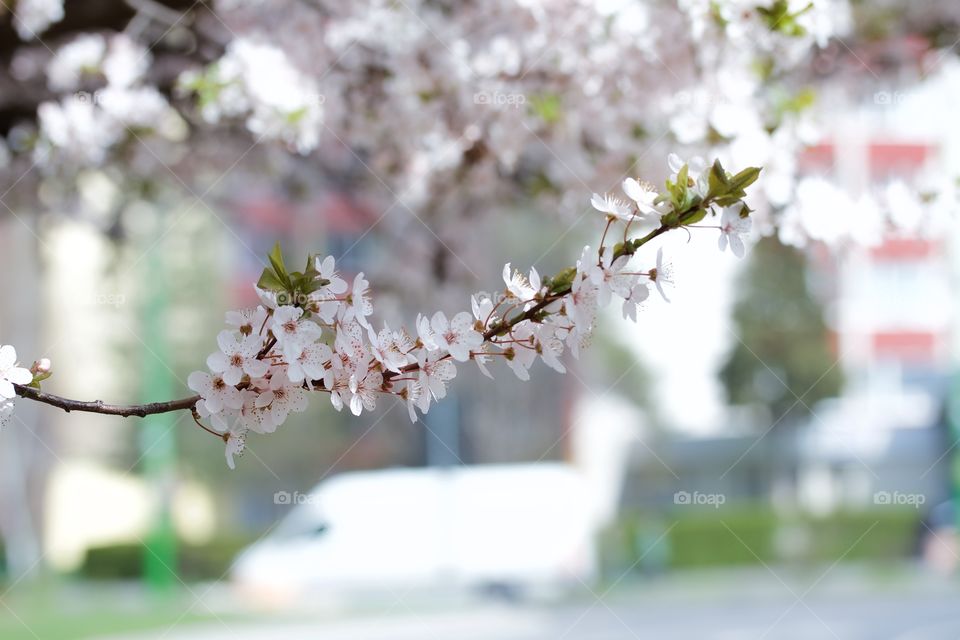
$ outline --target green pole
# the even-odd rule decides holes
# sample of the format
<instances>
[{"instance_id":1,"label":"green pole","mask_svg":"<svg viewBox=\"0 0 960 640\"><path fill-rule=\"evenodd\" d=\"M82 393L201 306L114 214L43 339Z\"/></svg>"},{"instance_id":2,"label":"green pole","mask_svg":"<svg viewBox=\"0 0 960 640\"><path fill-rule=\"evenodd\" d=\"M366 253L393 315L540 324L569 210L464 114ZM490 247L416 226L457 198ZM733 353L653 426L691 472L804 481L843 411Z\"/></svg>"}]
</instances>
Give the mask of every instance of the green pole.
<instances>
[{"instance_id":1,"label":"green pole","mask_svg":"<svg viewBox=\"0 0 960 640\"><path fill-rule=\"evenodd\" d=\"M953 373L951 380L951 387L948 395L947 406L947 418L951 444L960 440L960 370ZM950 493L953 510L953 516L955 524L960 531L960 450L954 446L951 450L950 463Z\"/></svg>"},{"instance_id":2,"label":"green pole","mask_svg":"<svg viewBox=\"0 0 960 640\"><path fill-rule=\"evenodd\" d=\"M177 574L177 541L171 515L172 494L176 475L176 440L175 419L172 413L148 416L143 422L140 441L144 478L153 494L155 510L146 542L147 548L144 559L144 575L147 585L154 591L169 591L179 580ZM143 352L142 401L147 402L158 401L173 397L173 375L164 359L169 352L165 334L168 298L162 248L156 247L148 251L147 271L141 279L146 297L142 322L144 347Z\"/></svg>"},{"instance_id":3,"label":"green pole","mask_svg":"<svg viewBox=\"0 0 960 640\"><path fill-rule=\"evenodd\" d=\"M960 372L954 372L951 377L950 389L948 394L946 415L950 444L955 443L960 437ZM953 505L954 521L960 531L960 509L958 509L960 497L960 451L953 447L950 457L950 497Z\"/></svg>"}]
</instances>

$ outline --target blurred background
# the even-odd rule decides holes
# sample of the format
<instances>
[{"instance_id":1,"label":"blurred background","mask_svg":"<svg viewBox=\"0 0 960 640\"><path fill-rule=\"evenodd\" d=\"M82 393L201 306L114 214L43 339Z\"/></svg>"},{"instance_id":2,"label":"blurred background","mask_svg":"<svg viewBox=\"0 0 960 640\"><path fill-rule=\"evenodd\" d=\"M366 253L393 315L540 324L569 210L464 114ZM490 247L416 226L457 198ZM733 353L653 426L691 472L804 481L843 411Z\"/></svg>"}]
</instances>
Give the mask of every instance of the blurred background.
<instances>
[{"instance_id":1,"label":"blurred background","mask_svg":"<svg viewBox=\"0 0 960 640\"><path fill-rule=\"evenodd\" d=\"M214 349L225 311L258 304L253 286L276 240L294 264L306 253L332 254L344 275L365 272L373 285L376 322L410 326L417 312L467 310L470 293L499 291L502 263L550 274L573 263L583 245L597 243L603 220L588 206L591 192L615 191L628 174L662 184L668 152L722 158L727 168L766 167L749 198L756 221L744 260L719 252L710 229L663 240L673 273L669 304L652 295L637 324L603 316L590 349L563 376L538 364L529 383L498 367L494 382L463 366L447 398L415 425L389 400L359 418L338 413L321 397L271 437L253 439L235 472L224 465L222 447L181 412L142 420L63 412L23 401L0 437L0 635L6 638L790 638L957 638L960 634L956 498L960 487L960 341L960 229L955 220L960 165L958 7L946 2L615 0L357 2L221 0L0 0L0 343L15 345L23 363L50 357L55 373L43 389L72 398L133 404L190 395L184 380Z\"/></svg>"}]
</instances>

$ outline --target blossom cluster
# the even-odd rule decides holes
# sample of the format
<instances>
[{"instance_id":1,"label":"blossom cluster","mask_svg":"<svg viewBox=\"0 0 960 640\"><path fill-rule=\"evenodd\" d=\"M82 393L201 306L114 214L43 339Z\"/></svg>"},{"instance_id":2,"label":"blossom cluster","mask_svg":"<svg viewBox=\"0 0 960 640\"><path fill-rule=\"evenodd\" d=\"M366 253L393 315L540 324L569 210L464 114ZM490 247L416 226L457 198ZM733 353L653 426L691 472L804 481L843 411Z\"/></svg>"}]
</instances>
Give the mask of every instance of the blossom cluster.
<instances>
[{"instance_id":1,"label":"blossom cluster","mask_svg":"<svg viewBox=\"0 0 960 640\"><path fill-rule=\"evenodd\" d=\"M307 153L317 147L322 121L322 105L325 98L319 93L315 80L296 69L281 49L260 39L238 38L230 43L225 54L218 62L202 72L191 70L181 76L180 85L183 90L201 96L200 109L202 117L209 123L218 123L223 119L247 115L246 126L259 139L280 139L301 153Z\"/></svg>"},{"instance_id":2,"label":"blossom cluster","mask_svg":"<svg viewBox=\"0 0 960 640\"><path fill-rule=\"evenodd\" d=\"M296 0L271 2L230 1L216 5L221 19L235 36L224 55L204 70L188 70L180 84L196 94L204 118L218 122L232 115L246 116L247 128L257 137L279 138L302 154L327 141L333 147L348 145L393 193L402 193L409 207L421 210L433 196L450 188L450 176L469 169L472 179L458 180L459 201L491 197L497 177L537 171L562 197L566 211L580 205L574 194L583 181L613 182L626 162L633 162L638 139L651 147L660 142L647 132L669 132L673 139L663 143L723 152L732 164L765 163L791 181L796 169L788 162L769 162L772 156L797 149L799 113L787 113L764 87L765 78L776 81L834 36L844 36L851 25L847 0L729 0L686 0L676 3L586 3L573 0L545 3L499 0L450 6L417 0L397 5L361 0L347 7L323 1L324 19L317 20L317 8ZM265 128L256 113L266 113L274 124ZM320 110L313 99L319 92L328 98ZM598 149L607 160L596 163Z\"/></svg>"},{"instance_id":3,"label":"blossom cluster","mask_svg":"<svg viewBox=\"0 0 960 640\"><path fill-rule=\"evenodd\" d=\"M107 36L97 33L79 35L59 48L46 66L46 81L48 89L65 95L60 99L44 101L38 108L39 135L34 148L34 161L45 167L64 163L79 166L94 166L104 163L112 150L132 136L155 134L170 140L182 139L185 132L185 124L163 94L147 78L151 62L150 50L123 33Z\"/></svg>"},{"instance_id":4,"label":"blossom cluster","mask_svg":"<svg viewBox=\"0 0 960 640\"><path fill-rule=\"evenodd\" d=\"M731 176L716 161L711 167L696 159L687 164L674 155L669 158L672 173L664 193L629 177L621 185L628 200L612 195L593 194L592 206L607 219L599 248L585 247L575 265L550 276L541 276L535 268L524 274L506 263L503 270L504 289L495 297L479 294L471 297L470 308L449 317L443 312L417 316L413 330L373 324L369 283L361 272L349 282L338 273L334 257L309 256L304 271L289 272L278 244L270 254L270 263L255 286L261 302L256 308L228 312L226 320L228 327L217 336L218 350L207 358L208 370L191 373L187 385L200 396L195 407L195 419L208 419L226 443L227 464L233 469L235 456L242 455L249 432L265 434L275 432L292 413L305 411L309 392L326 392L337 411L347 407L355 415L374 410L381 394L402 398L414 423L445 395L460 366L470 363L491 378L494 361L501 360L520 380L527 380L537 360L560 373L567 371L562 359L568 350L575 358L589 342L600 310L617 298L623 317L637 320L638 305L648 298L651 285L666 299L664 286L671 283L671 269L658 249L655 262L637 255L639 248L668 230L698 226L719 229L719 245L742 257L744 248L741 236L750 230L749 208L742 202L746 187L755 180L760 170L751 168ZM719 224L697 224L717 218Z\"/></svg>"},{"instance_id":5,"label":"blossom cluster","mask_svg":"<svg viewBox=\"0 0 960 640\"><path fill-rule=\"evenodd\" d=\"M192 188L207 175L192 163L212 164L247 187L276 187L267 178L302 160L250 142L275 140L297 153L318 153L326 179L306 181L317 198L333 184L364 178L369 193L386 207L398 197L459 254L470 250L447 237L442 227L460 228L480 217L468 215L535 190L539 201L562 215L574 215L581 183L611 183L635 160L645 172L648 160L674 146L720 154L731 165L763 164L768 170L765 193L773 206L795 177L794 151L809 140L807 115L781 104L800 91L785 74L803 73L805 59L831 37L844 36L849 25L847 0L684 0L680 2L531 2L511 0L448 4L414 0L398 4L364 0L346 4L323 0L224 0L201 3L177 17L138 2L127 28L80 29L74 17L46 33L45 29L64 19L63 0L19 0L9 4L24 43L12 52L8 72L40 99L36 120L18 123L0 142L0 165L11 161L24 165L10 175L51 181L43 197L68 196L75 185L62 174L96 167L122 191L137 193L144 182ZM377 232L429 243L434 238L405 233L402 216L389 216ZM443 220L425 219L441 209ZM638 143L649 151L636 157Z\"/></svg>"},{"instance_id":6,"label":"blossom cluster","mask_svg":"<svg viewBox=\"0 0 960 640\"><path fill-rule=\"evenodd\" d=\"M31 40L36 38L51 26L64 18L64 0L19 0L13 5L14 13L13 25L19 37L23 40Z\"/></svg>"}]
</instances>

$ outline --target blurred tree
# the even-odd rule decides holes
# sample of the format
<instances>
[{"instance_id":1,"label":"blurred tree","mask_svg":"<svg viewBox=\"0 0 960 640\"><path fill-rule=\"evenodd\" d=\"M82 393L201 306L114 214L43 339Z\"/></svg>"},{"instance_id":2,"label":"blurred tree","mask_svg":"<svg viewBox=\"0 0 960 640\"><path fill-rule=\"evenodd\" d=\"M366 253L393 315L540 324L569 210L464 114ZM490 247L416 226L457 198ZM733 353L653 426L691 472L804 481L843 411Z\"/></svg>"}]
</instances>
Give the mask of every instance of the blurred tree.
<instances>
[{"instance_id":1,"label":"blurred tree","mask_svg":"<svg viewBox=\"0 0 960 640\"><path fill-rule=\"evenodd\" d=\"M788 425L808 415L812 406L819 400L838 394L842 388L843 377L829 346L822 306L811 296L807 286L805 254L767 237L755 246L741 281L741 294L734 311L734 330L739 339L719 374L731 403L741 404L756 403L769 407L776 425Z\"/></svg>"}]
</instances>

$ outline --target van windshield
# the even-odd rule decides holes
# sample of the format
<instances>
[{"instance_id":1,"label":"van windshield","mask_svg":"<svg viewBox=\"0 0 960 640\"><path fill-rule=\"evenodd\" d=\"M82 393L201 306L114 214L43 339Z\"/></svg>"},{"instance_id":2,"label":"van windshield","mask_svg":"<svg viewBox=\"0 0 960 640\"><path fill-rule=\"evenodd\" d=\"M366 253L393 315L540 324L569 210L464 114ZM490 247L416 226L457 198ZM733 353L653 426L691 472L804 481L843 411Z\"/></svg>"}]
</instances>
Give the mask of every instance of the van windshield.
<instances>
[{"instance_id":1,"label":"van windshield","mask_svg":"<svg viewBox=\"0 0 960 640\"><path fill-rule=\"evenodd\" d=\"M295 508L277 527L270 537L277 539L289 539L305 537L314 537L324 535L329 529L329 525L326 519L315 509L307 509Z\"/></svg>"}]
</instances>

